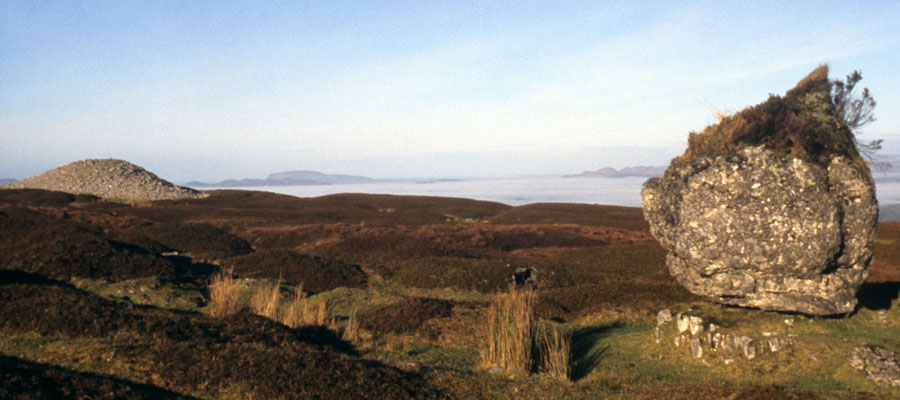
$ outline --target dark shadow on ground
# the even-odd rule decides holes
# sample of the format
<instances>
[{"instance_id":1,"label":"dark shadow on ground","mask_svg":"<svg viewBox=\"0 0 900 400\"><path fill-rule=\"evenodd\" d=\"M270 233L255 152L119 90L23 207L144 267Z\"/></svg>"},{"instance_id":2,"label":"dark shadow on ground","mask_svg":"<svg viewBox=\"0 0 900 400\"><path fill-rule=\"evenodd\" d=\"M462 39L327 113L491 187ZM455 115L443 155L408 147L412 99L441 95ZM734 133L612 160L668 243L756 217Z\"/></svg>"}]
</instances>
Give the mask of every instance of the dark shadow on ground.
<instances>
[{"instance_id":1,"label":"dark shadow on ground","mask_svg":"<svg viewBox=\"0 0 900 400\"><path fill-rule=\"evenodd\" d=\"M596 326L579 329L572 333L572 338L570 380L577 381L588 375L592 370L598 366L609 348L609 345L604 346L599 343L612 331L621 327L620 322L608 325Z\"/></svg>"},{"instance_id":2,"label":"dark shadow on ground","mask_svg":"<svg viewBox=\"0 0 900 400\"><path fill-rule=\"evenodd\" d=\"M6 270L0 269L0 286L5 285L21 284L51 286L70 287L72 285L51 279L44 276L19 270Z\"/></svg>"},{"instance_id":3,"label":"dark shadow on ground","mask_svg":"<svg viewBox=\"0 0 900 400\"><path fill-rule=\"evenodd\" d=\"M0 398L31 399L72 398L96 398L139 399L193 399L193 397L186 396L151 385L136 383L113 377L75 371L60 367L23 360L18 358L0 355Z\"/></svg>"},{"instance_id":4,"label":"dark shadow on ground","mask_svg":"<svg viewBox=\"0 0 900 400\"><path fill-rule=\"evenodd\" d=\"M880 283L867 283L863 284L859 291L857 296L859 301L860 307L875 310L885 310L890 308L891 302L900 296L900 282L882 282Z\"/></svg>"}]
</instances>

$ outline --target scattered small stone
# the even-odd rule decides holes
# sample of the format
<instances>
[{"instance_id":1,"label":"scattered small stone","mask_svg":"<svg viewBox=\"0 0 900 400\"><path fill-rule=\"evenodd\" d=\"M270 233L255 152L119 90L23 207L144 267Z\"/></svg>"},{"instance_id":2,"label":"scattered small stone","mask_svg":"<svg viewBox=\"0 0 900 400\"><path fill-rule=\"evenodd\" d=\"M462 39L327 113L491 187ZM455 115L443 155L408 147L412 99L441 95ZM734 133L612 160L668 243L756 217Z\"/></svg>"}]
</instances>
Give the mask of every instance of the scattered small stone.
<instances>
[{"instance_id":1,"label":"scattered small stone","mask_svg":"<svg viewBox=\"0 0 900 400\"><path fill-rule=\"evenodd\" d=\"M503 368L499 366L493 366L488 369L488 372L492 374L496 374L502 372L503 370Z\"/></svg>"},{"instance_id":2,"label":"scattered small stone","mask_svg":"<svg viewBox=\"0 0 900 400\"><path fill-rule=\"evenodd\" d=\"M690 340L691 352L694 359L698 359L702 357L703 353L703 351L700 340L698 338L694 338Z\"/></svg>"},{"instance_id":3,"label":"scattered small stone","mask_svg":"<svg viewBox=\"0 0 900 400\"><path fill-rule=\"evenodd\" d=\"M657 326L655 330L655 334L654 335L655 341L657 344L660 343L661 339L661 332L659 328L659 326Z\"/></svg>"},{"instance_id":4,"label":"scattered small stone","mask_svg":"<svg viewBox=\"0 0 900 400\"><path fill-rule=\"evenodd\" d=\"M723 341L720 347L723 354L729 355L733 352L733 348L725 341Z\"/></svg>"},{"instance_id":5,"label":"scattered small stone","mask_svg":"<svg viewBox=\"0 0 900 400\"><path fill-rule=\"evenodd\" d=\"M719 333L714 333L716 334L711 334L710 344L711 350L716 351L720 348L720 346L722 339L722 335Z\"/></svg>"},{"instance_id":6,"label":"scattered small stone","mask_svg":"<svg viewBox=\"0 0 900 400\"><path fill-rule=\"evenodd\" d=\"M871 345L864 343L851 350L848 356L850 365L861 372L865 373L867 379L881 386L888 387L900 387L900 355L883 347Z\"/></svg>"},{"instance_id":7,"label":"scattered small stone","mask_svg":"<svg viewBox=\"0 0 900 400\"><path fill-rule=\"evenodd\" d=\"M748 345L748 346L744 348L744 354L747 359L750 360L754 359L756 356L756 347L753 345Z\"/></svg>"},{"instance_id":8,"label":"scattered small stone","mask_svg":"<svg viewBox=\"0 0 900 400\"><path fill-rule=\"evenodd\" d=\"M657 326L662 325L671 321L672 319L672 315L670 310L668 309L664 309L660 311L659 310L657 317Z\"/></svg>"},{"instance_id":9,"label":"scattered small stone","mask_svg":"<svg viewBox=\"0 0 900 400\"><path fill-rule=\"evenodd\" d=\"M734 362L734 359L728 358L723 358L723 364L727 366Z\"/></svg>"},{"instance_id":10,"label":"scattered small stone","mask_svg":"<svg viewBox=\"0 0 900 400\"><path fill-rule=\"evenodd\" d=\"M888 316L887 312L884 310L880 310L876 312L876 315L881 323L885 324L889 324Z\"/></svg>"},{"instance_id":11,"label":"scattered small stone","mask_svg":"<svg viewBox=\"0 0 900 400\"><path fill-rule=\"evenodd\" d=\"M696 336L704 330L703 323L703 319L699 317L690 316L689 319L689 329L692 336Z\"/></svg>"},{"instance_id":12,"label":"scattered small stone","mask_svg":"<svg viewBox=\"0 0 900 400\"><path fill-rule=\"evenodd\" d=\"M736 336L734 339L734 344L736 348L740 349L748 360L755 358L756 354L756 348L751 344L753 339L747 336Z\"/></svg>"},{"instance_id":13,"label":"scattered small stone","mask_svg":"<svg viewBox=\"0 0 900 400\"><path fill-rule=\"evenodd\" d=\"M711 323L709 325L709 331L713 333L714 333L717 331L718 327L718 325Z\"/></svg>"},{"instance_id":14,"label":"scattered small stone","mask_svg":"<svg viewBox=\"0 0 900 400\"><path fill-rule=\"evenodd\" d=\"M777 338L772 338L767 341L769 348L770 352L776 352L780 351L783 347L783 341L779 338L775 337Z\"/></svg>"},{"instance_id":15,"label":"scattered small stone","mask_svg":"<svg viewBox=\"0 0 900 400\"><path fill-rule=\"evenodd\" d=\"M788 318L784 320L784 323L788 326L793 326L794 324L794 319L792 318Z\"/></svg>"},{"instance_id":16,"label":"scattered small stone","mask_svg":"<svg viewBox=\"0 0 900 400\"><path fill-rule=\"evenodd\" d=\"M680 334L688 331L690 324L690 316L679 312L676 316L676 322L679 335Z\"/></svg>"}]
</instances>

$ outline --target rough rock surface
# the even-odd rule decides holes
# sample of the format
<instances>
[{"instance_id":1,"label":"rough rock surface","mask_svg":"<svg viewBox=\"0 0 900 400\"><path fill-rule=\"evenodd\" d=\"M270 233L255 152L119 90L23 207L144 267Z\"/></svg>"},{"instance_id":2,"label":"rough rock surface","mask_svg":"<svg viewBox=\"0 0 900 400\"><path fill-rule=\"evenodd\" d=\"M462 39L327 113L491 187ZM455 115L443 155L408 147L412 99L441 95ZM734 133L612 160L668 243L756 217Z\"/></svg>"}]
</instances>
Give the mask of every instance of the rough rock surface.
<instances>
[{"instance_id":1,"label":"rough rock surface","mask_svg":"<svg viewBox=\"0 0 900 400\"><path fill-rule=\"evenodd\" d=\"M883 386L900 387L900 355L879 346L869 345L864 343L851 350L848 356L850 365L856 369L866 374L867 379L872 381L879 385Z\"/></svg>"},{"instance_id":2,"label":"rough rock surface","mask_svg":"<svg viewBox=\"0 0 900 400\"><path fill-rule=\"evenodd\" d=\"M650 178L642 187L643 210L653 235L668 252L667 265L671 274L688 290L721 303L818 315L834 315L853 311L857 303L856 293L866 277L877 231L878 206L870 173L856 161L835 153L827 157L805 158L771 150L796 137L783 133L792 126L818 126L819 122L800 110L783 128L761 124L775 133L764 136L754 131L735 139L742 132L733 131L718 137L738 143L725 154L699 154L674 160L662 178ZM775 97L770 101L734 118L743 118L740 127L754 125L745 115L767 118L760 109L774 108L775 101L791 101ZM826 79L823 71L816 70L816 79ZM810 85L826 92L830 86ZM781 144L773 144L771 137L777 137ZM829 99L822 104L834 108ZM797 95L796 89L788 95Z\"/></svg>"},{"instance_id":3,"label":"rough rock surface","mask_svg":"<svg viewBox=\"0 0 900 400\"><path fill-rule=\"evenodd\" d=\"M766 309L828 315L850 312L856 307L856 292L867 276L866 269L871 258L877 227L877 203L874 196L874 186L842 158L835 159L827 169L798 159L775 154L760 147L745 148L737 158L700 159L693 163L669 170L665 177L647 180L642 189L644 211L654 236L668 250L667 263L671 274L690 291L722 303Z\"/></svg>"},{"instance_id":4,"label":"rough rock surface","mask_svg":"<svg viewBox=\"0 0 900 400\"><path fill-rule=\"evenodd\" d=\"M202 192L190 188L180 187L160 178L141 167L122 160L112 159L86 159L61 166L43 173L2 187L9 189L40 189L58 191L76 194L89 194L108 199L135 201L144 201L167 200L206 197Z\"/></svg>"}]
</instances>

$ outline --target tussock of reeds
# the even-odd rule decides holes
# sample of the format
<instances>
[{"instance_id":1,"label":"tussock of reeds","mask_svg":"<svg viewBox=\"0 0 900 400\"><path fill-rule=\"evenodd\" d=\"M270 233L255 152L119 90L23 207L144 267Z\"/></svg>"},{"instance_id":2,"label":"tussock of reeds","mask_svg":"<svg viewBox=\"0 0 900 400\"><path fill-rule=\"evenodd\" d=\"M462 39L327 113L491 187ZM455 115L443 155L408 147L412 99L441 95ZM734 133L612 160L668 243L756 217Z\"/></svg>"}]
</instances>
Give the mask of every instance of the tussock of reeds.
<instances>
[{"instance_id":1,"label":"tussock of reeds","mask_svg":"<svg viewBox=\"0 0 900 400\"><path fill-rule=\"evenodd\" d=\"M281 280L270 283L262 283L254 290L250 298L250 307L253 313L279 322L291 328L298 328L306 326L325 326L334 331L339 333L344 340L355 341L360 337L359 328L359 322L356 316L356 309L352 310L342 329L339 329L338 318L329 312L324 301L312 301L305 294L302 283L296 286L293 296L286 305L282 305L281 288ZM229 268L221 271L213 276L209 284L210 296L209 310L211 315L219 317L233 314L236 310L241 289L241 283L233 278L233 269Z\"/></svg>"},{"instance_id":2,"label":"tussock of reeds","mask_svg":"<svg viewBox=\"0 0 900 400\"><path fill-rule=\"evenodd\" d=\"M533 335L534 325L533 307L537 296L535 290L527 287L520 288L510 284L508 293L499 294L489 308L487 317L488 341L481 353L481 365L486 368L498 366L511 374L525 374L530 372L532 364Z\"/></svg>"},{"instance_id":3,"label":"tussock of reeds","mask_svg":"<svg viewBox=\"0 0 900 400\"><path fill-rule=\"evenodd\" d=\"M358 340L359 336L359 324L358 320L356 316L356 310L354 307L351 312L345 325L342 334L342 339L346 341L354 341Z\"/></svg>"},{"instance_id":4,"label":"tussock of reeds","mask_svg":"<svg viewBox=\"0 0 900 400\"><path fill-rule=\"evenodd\" d=\"M568 380L570 375L571 337L560 333L558 328L550 323L543 324L538 331L538 339L539 367L540 371L560 380Z\"/></svg>"},{"instance_id":5,"label":"tussock of reeds","mask_svg":"<svg viewBox=\"0 0 900 400\"><path fill-rule=\"evenodd\" d=\"M313 303L308 299L303 291L303 285L299 284L295 289L295 293L294 297L286 309L281 320L284 325L294 328L305 326L325 326L327 321L328 314L324 302Z\"/></svg>"},{"instance_id":6,"label":"tussock of reeds","mask_svg":"<svg viewBox=\"0 0 900 400\"><path fill-rule=\"evenodd\" d=\"M481 352L481 364L482 368L500 367L507 373L513 375L523 375L536 370L561 380L568 380L570 373L571 337L560 333L554 324L547 322L539 323L535 318L533 310L537 297L537 291L530 287L520 287L510 284L509 291L498 295L487 311L487 342Z\"/></svg>"},{"instance_id":7,"label":"tussock of reeds","mask_svg":"<svg viewBox=\"0 0 900 400\"><path fill-rule=\"evenodd\" d=\"M251 309L253 313L278 321L278 306L280 302L280 292L281 280L273 283L264 283L257 287L251 298Z\"/></svg>"},{"instance_id":8,"label":"tussock of reeds","mask_svg":"<svg viewBox=\"0 0 900 400\"><path fill-rule=\"evenodd\" d=\"M209 308L211 316L222 317L232 314L236 311L241 283L233 278L233 268L229 268L220 271L212 277L209 286L210 297Z\"/></svg>"}]
</instances>

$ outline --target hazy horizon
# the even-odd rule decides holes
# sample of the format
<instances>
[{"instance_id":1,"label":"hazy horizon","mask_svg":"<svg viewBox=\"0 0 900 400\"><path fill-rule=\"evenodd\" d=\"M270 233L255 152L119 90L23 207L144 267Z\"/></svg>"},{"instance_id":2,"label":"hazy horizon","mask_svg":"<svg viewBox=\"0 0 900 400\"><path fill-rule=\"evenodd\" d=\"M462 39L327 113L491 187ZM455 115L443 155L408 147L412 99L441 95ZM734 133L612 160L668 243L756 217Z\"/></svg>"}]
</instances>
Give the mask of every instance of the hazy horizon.
<instances>
[{"instance_id":1,"label":"hazy horizon","mask_svg":"<svg viewBox=\"0 0 900 400\"><path fill-rule=\"evenodd\" d=\"M457 2L326 2L222 4L218 2L110 2L7 2L0 7L0 178L22 179L79 159L112 157L131 161L173 182L262 177L277 171L306 170L387 178L572 174L609 166L664 165L684 149L688 133L715 122L714 111L734 112L786 91L820 63L831 65L831 78L841 78L858 68L877 102L875 122L863 129L863 139L884 138L884 154L900 154L900 77L896 73L900 42L900 3L884 1L854 3L830 2L702 2L694 4L613 2L492 2L464 5Z\"/></svg>"}]
</instances>

